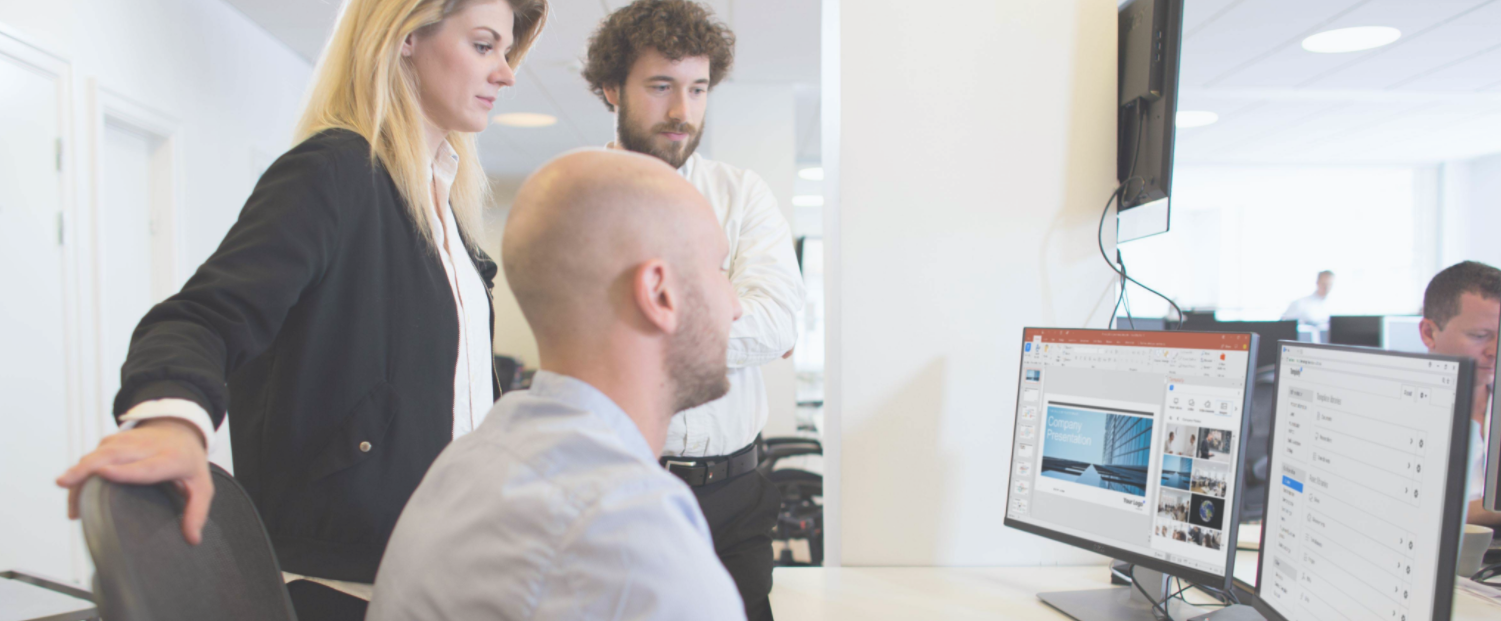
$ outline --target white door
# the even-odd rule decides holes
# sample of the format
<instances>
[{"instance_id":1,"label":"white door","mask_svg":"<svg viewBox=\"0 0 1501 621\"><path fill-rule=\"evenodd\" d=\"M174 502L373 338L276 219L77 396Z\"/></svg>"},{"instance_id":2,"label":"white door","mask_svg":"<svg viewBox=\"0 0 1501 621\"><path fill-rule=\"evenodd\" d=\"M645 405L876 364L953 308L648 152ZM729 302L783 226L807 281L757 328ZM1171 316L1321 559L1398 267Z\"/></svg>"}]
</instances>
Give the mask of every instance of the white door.
<instances>
[{"instance_id":1,"label":"white door","mask_svg":"<svg viewBox=\"0 0 1501 621\"><path fill-rule=\"evenodd\" d=\"M106 410L99 413L105 433L114 431L115 423L110 409L120 385L120 369L125 359L133 330L152 305L153 278L152 157L158 139L127 126L106 121L101 137L98 206L100 322L103 355L101 384Z\"/></svg>"},{"instance_id":2,"label":"white door","mask_svg":"<svg viewBox=\"0 0 1501 621\"><path fill-rule=\"evenodd\" d=\"M61 243L62 182L57 152L60 136L60 79L9 54L0 46L0 570L12 568L66 578L72 576L70 538L73 527L65 516L66 493L52 482L70 463L65 347L63 247Z\"/></svg>"}]
</instances>

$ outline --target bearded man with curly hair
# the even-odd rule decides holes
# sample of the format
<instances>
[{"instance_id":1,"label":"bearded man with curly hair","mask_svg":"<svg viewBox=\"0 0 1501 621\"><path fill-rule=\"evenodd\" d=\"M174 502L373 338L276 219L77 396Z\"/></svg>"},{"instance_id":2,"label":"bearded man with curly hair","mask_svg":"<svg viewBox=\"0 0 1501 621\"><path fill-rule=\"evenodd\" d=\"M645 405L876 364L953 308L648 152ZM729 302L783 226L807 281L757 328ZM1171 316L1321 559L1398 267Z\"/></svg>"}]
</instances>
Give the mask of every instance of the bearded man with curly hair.
<instances>
[{"instance_id":1,"label":"bearded man with curly hair","mask_svg":"<svg viewBox=\"0 0 1501 621\"><path fill-rule=\"evenodd\" d=\"M755 173L708 159L695 152L702 136L711 90L727 77L734 60L735 35L703 5L687 0L638 0L608 15L590 39L584 75L591 89L616 116L616 139L609 147L656 156L678 170L713 205L731 249L724 267L743 307L743 316L732 325L728 350L729 393L723 398L674 415L662 454L662 464L691 487L708 522L717 554L739 589L750 621L772 619L769 601L773 563L771 539L782 499L774 486L757 471L759 435L768 418L767 392L759 367L790 354L796 340L796 320L804 305L805 293L789 227L768 185Z\"/></svg>"}]
</instances>

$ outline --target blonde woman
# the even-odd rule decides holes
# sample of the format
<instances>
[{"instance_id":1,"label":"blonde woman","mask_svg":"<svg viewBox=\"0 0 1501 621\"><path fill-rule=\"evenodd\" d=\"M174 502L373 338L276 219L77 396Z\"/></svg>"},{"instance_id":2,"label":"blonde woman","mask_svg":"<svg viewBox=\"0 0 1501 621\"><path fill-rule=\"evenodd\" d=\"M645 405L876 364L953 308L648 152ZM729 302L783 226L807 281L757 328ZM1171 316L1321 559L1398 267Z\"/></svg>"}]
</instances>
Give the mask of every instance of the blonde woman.
<instances>
[{"instance_id":1,"label":"blonde woman","mask_svg":"<svg viewBox=\"0 0 1501 621\"><path fill-rule=\"evenodd\" d=\"M182 530L189 543L198 543L213 492L206 459L206 445L230 409L236 476L252 496L274 543L297 613L304 619L360 619L394 522L429 466L451 440L477 427L500 392L492 371L490 291L497 266L472 243L488 187L477 157L474 133L484 129L499 90L515 83L514 68L535 40L547 17L547 0L349 0L321 62L297 134L299 144L269 167L220 247L177 294L150 310L134 333L114 409L122 428L60 477L57 484L70 488L70 516L77 518L76 491L90 475L138 485L173 480L186 496Z\"/></svg>"}]
</instances>

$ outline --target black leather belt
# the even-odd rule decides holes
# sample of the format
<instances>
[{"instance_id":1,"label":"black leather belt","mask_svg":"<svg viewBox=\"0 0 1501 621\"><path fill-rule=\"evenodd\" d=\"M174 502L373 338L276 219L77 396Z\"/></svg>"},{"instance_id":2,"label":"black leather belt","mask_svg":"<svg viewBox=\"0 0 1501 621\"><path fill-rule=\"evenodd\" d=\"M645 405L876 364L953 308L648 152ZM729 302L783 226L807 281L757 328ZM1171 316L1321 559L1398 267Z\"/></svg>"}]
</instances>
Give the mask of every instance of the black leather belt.
<instances>
[{"instance_id":1,"label":"black leather belt","mask_svg":"<svg viewBox=\"0 0 1501 621\"><path fill-rule=\"evenodd\" d=\"M689 458L691 457L663 457L660 461L667 470L682 479L691 487L698 487L730 479L754 470L759 463L758 443L754 442L729 456Z\"/></svg>"}]
</instances>

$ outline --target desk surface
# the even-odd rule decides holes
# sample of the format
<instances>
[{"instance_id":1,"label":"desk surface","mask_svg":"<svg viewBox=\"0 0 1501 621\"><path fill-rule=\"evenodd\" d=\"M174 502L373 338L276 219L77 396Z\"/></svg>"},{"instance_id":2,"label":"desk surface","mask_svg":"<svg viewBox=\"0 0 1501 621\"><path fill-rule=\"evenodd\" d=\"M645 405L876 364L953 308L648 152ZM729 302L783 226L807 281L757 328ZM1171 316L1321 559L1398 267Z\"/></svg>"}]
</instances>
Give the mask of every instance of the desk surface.
<instances>
[{"instance_id":1,"label":"desk surface","mask_svg":"<svg viewBox=\"0 0 1501 621\"><path fill-rule=\"evenodd\" d=\"M771 601L775 616L782 621L858 620L862 621L927 619L978 620L1060 621L1068 618L1037 599L1036 593L1109 587L1108 570L1102 566L1075 567L947 568L776 568ZM1493 621L1501 617L1501 607L1461 591L1457 594L1454 621Z\"/></svg>"}]
</instances>

